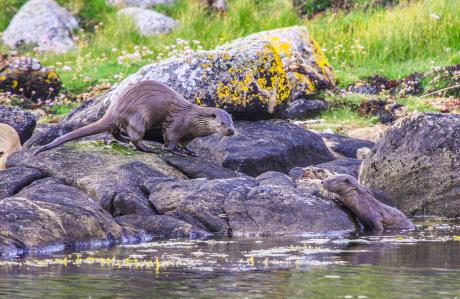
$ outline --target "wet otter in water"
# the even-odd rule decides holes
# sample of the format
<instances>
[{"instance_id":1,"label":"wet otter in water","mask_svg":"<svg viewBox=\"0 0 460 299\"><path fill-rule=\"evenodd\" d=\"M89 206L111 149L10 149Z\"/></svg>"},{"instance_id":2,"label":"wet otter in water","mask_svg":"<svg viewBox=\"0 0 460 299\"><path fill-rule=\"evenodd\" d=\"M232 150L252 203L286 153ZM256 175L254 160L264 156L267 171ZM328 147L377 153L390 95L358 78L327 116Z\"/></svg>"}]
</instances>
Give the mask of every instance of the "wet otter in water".
<instances>
[{"instance_id":1,"label":"wet otter in water","mask_svg":"<svg viewBox=\"0 0 460 299\"><path fill-rule=\"evenodd\" d=\"M65 134L52 142L39 148L34 155L75 139L107 131L111 133L115 139L124 142L130 142L139 150L145 152L154 152L145 146L142 140L146 131L162 124L165 147L176 154L196 156L187 146L194 138L207 136L217 132L225 136L234 135L235 129L231 116L225 111L219 108L205 107L190 103L178 93L163 83L151 80L146 80L130 86L127 90L111 103L103 117L94 123Z\"/></svg>"},{"instance_id":2,"label":"wet otter in water","mask_svg":"<svg viewBox=\"0 0 460 299\"><path fill-rule=\"evenodd\" d=\"M335 193L339 195L339 200L353 213L354 213L365 228L376 231L387 229L413 229L414 226L407 216L397 209L384 204L374 198L371 192L359 184L355 178L349 175L340 174L329 177L322 181L322 186L327 190Z\"/></svg>"}]
</instances>

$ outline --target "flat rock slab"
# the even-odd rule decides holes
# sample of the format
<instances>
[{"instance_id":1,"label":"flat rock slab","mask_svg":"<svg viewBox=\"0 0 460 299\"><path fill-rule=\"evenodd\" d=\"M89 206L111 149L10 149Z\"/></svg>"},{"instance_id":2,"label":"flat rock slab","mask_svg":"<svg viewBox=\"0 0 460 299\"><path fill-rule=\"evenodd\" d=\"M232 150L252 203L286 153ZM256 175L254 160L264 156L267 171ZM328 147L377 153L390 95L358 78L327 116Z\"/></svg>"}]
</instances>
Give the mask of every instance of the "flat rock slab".
<instances>
[{"instance_id":1,"label":"flat rock slab","mask_svg":"<svg viewBox=\"0 0 460 299\"><path fill-rule=\"evenodd\" d=\"M93 199L83 192L73 187L65 185L61 180L54 178L47 178L35 182L18 193L14 197L10 197L0 200L0 257L11 253L44 252L59 251L65 249L72 249L94 245L122 243L123 238L123 230L108 213L101 208Z\"/></svg>"},{"instance_id":2,"label":"flat rock slab","mask_svg":"<svg viewBox=\"0 0 460 299\"><path fill-rule=\"evenodd\" d=\"M235 170L251 176L255 176L271 170L287 173L292 168L296 166L308 166L330 161L334 159L333 155L326 146L322 140L317 134L303 129L296 125L283 121L260 121L256 122L240 121L236 123L237 134L229 138L223 138L217 134L202 138L196 139L191 143L191 147L198 152L200 156L204 156L219 162L223 167Z\"/></svg>"},{"instance_id":3,"label":"flat rock slab","mask_svg":"<svg viewBox=\"0 0 460 299\"><path fill-rule=\"evenodd\" d=\"M23 143L32 136L33 131L36 125L36 119L34 115L30 113L15 107L8 107L0 104L0 123L4 123L9 125L14 128L17 132L19 136L21 143Z\"/></svg>"},{"instance_id":4,"label":"flat rock slab","mask_svg":"<svg viewBox=\"0 0 460 299\"><path fill-rule=\"evenodd\" d=\"M421 113L404 118L387 130L376 144L370 155L363 162L360 178L360 182L368 187L382 190L388 193L393 200L397 208L406 214L415 215L434 215L450 217L460 217L460 115L433 113Z\"/></svg>"},{"instance_id":5,"label":"flat rock slab","mask_svg":"<svg viewBox=\"0 0 460 299\"><path fill-rule=\"evenodd\" d=\"M14 49L21 46L26 45L38 47L40 51L49 51L63 53L75 47L72 38L72 31L78 28L78 22L69 12L52 0L29 0L21 8L11 21L9 25L2 35L3 41L7 46Z\"/></svg>"}]
</instances>

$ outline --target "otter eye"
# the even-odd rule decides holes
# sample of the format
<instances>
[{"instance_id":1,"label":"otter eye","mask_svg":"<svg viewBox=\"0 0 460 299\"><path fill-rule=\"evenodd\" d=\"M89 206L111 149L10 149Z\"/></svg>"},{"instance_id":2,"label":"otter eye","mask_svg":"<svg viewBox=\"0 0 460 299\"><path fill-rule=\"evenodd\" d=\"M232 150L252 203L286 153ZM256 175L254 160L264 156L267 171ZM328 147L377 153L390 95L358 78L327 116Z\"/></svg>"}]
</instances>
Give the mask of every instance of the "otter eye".
<instances>
[{"instance_id":1,"label":"otter eye","mask_svg":"<svg viewBox=\"0 0 460 299\"><path fill-rule=\"evenodd\" d=\"M225 126L225 122L221 122L221 125Z\"/></svg>"},{"instance_id":2,"label":"otter eye","mask_svg":"<svg viewBox=\"0 0 460 299\"><path fill-rule=\"evenodd\" d=\"M5 152L0 152L0 158L4 153Z\"/></svg>"},{"instance_id":3,"label":"otter eye","mask_svg":"<svg viewBox=\"0 0 460 299\"><path fill-rule=\"evenodd\" d=\"M211 116L212 118L216 118L216 114L211 114Z\"/></svg>"}]
</instances>

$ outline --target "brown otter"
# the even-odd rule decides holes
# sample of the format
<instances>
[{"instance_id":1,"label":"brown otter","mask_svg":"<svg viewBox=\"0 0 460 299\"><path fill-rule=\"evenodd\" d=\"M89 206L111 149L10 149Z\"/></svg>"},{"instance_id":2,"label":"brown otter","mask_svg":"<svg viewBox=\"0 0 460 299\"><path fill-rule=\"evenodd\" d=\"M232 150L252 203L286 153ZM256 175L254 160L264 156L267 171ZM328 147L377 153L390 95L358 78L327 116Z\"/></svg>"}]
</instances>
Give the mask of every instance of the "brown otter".
<instances>
[{"instance_id":1,"label":"brown otter","mask_svg":"<svg viewBox=\"0 0 460 299\"><path fill-rule=\"evenodd\" d=\"M138 150L145 152L154 152L142 143L145 132L149 129L162 125L165 147L176 154L197 155L186 146L195 138L206 136L218 132L225 136L234 135L235 129L231 116L222 109L210 107L203 107L189 102L178 93L163 83L151 80L147 80L132 85L116 99L111 103L103 117L94 123L65 134L52 142L39 148L34 155L69 141L86 136L92 135L109 130L115 139L124 142L130 141ZM127 134L127 139L122 133Z\"/></svg>"},{"instance_id":2,"label":"brown otter","mask_svg":"<svg viewBox=\"0 0 460 299\"><path fill-rule=\"evenodd\" d=\"M374 197L369 190L359 184L355 178L349 175L339 174L330 177L322 181L322 186L327 190L335 193L339 195L339 201L345 205L352 213L354 213L365 228L376 231L386 229L413 229L414 226L407 216L397 209L384 204L374 198Z\"/></svg>"},{"instance_id":3,"label":"brown otter","mask_svg":"<svg viewBox=\"0 0 460 299\"><path fill-rule=\"evenodd\" d=\"M12 127L6 124L0 123L0 170L5 168L5 162L8 156L16 152L21 150L21 146L20 139L16 130Z\"/></svg>"}]
</instances>

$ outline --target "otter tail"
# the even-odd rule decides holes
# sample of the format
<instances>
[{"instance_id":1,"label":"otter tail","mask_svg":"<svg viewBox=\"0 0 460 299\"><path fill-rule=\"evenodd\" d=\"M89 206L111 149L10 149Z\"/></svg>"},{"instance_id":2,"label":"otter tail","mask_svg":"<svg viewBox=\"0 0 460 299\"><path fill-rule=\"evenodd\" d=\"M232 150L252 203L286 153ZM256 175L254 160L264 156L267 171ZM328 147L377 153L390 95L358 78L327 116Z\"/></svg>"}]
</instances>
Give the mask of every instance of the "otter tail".
<instances>
[{"instance_id":1,"label":"otter tail","mask_svg":"<svg viewBox=\"0 0 460 299\"><path fill-rule=\"evenodd\" d=\"M52 142L41 147L33 153L35 157L40 153L47 150L51 149L62 144L79 138L96 134L103 132L107 130L112 126L109 120L103 117L103 118L93 123L70 132L56 139Z\"/></svg>"}]
</instances>

